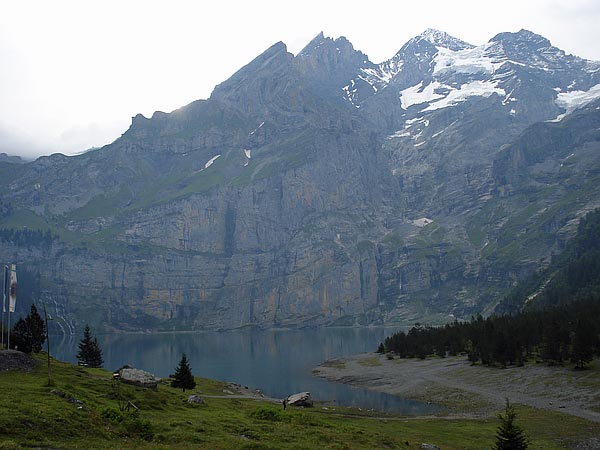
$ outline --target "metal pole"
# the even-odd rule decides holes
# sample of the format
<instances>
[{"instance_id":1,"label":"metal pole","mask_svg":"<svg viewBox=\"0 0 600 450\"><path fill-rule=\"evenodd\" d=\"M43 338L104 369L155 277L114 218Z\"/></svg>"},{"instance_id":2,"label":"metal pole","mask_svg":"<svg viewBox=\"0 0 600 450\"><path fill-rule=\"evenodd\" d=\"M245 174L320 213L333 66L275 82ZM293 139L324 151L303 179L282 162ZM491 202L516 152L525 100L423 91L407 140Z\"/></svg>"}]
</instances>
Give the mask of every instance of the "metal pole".
<instances>
[{"instance_id":1,"label":"metal pole","mask_svg":"<svg viewBox=\"0 0 600 450\"><path fill-rule=\"evenodd\" d=\"M4 319L5 315L6 295L6 265L3 265L3 275L2 296L2 318L1 345L2 350L4 347Z\"/></svg>"},{"instance_id":2,"label":"metal pole","mask_svg":"<svg viewBox=\"0 0 600 450\"><path fill-rule=\"evenodd\" d=\"M9 306L8 313L8 326L7 335L8 343L7 348L10 349L10 308Z\"/></svg>"},{"instance_id":3,"label":"metal pole","mask_svg":"<svg viewBox=\"0 0 600 450\"><path fill-rule=\"evenodd\" d=\"M8 316L8 333L7 331L8 337L8 349L10 349L10 326L11 308L10 301L12 285L12 274L16 269L16 265L12 264L11 265L11 274L10 278L11 282L10 283L11 285L9 289L9 295Z\"/></svg>"},{"instance_id":4,"label":"metal pole","mask_svg":"<svg viewBox=\"0 0 600 450\"><path fill-rule=\"evenodd\" d=\"M46 310L45 302L43 302L44 311L46 328L47 351L47 355L48 375L48 386L51 386L51 368L50 347L49 331L48 324L48 316Z\"/></svg>"}]
</instances>

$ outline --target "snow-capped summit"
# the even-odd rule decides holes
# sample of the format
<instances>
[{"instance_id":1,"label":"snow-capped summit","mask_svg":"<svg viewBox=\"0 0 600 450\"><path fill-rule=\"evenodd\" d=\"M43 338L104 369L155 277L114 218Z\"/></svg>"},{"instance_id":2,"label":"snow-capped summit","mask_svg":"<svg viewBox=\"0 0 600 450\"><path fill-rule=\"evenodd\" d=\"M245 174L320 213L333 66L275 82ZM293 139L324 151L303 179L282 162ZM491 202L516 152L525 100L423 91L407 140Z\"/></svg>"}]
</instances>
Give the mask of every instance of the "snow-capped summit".
<instances>
[{"instance_id":1,"label":"snow-capped summit","mask_svg":"<svg viewBox=\"0 0 600 450\"><path fill-rule=\"evenodd\" d=\"M528 30L500 33L484 44L476 46L436 29L429 28L407 41L393 57L379 64L372 63L365 54L353 48L352 44L344 37L333 39L320 33L295 57L296 63L311 80L312 84L323 92L335 92L357 109L366 109L377 116L384 114L390 117L390 127L403 126L400 122L457 106L462 107L471 101L497 108L497 113L512 122L522 120L550 120L565 113L565 94L576 91L577 98L582 95L587 99L587 92L600 82L600 64L570 55L552 45L548 39ZM528 110L528 115L520 114Z\"/></svg>"},{"instance_id":2,"label":"snow-capped summit","mask_svg":"<svg viewBox=\"0 0 600 450\"><path fill-rule=\"evenodd\" d=\"M423 39L437 47L442 47L451 50L455 51L462 50L469 48L473 48L474 46L466 42L454 37L443 31L438 30L429 28L413 39Z\"/></svg>"}]
</instances>

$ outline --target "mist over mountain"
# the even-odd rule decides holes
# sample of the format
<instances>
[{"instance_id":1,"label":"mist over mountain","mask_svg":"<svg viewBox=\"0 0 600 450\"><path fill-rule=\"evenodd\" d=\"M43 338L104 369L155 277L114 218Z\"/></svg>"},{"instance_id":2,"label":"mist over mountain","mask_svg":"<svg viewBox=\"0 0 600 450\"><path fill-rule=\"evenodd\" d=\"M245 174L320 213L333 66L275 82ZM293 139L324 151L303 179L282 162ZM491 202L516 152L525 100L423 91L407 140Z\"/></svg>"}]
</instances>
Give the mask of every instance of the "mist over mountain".
<instances>
[{"instance_id":1,"label":"mist over mountain","mask_svg":"<svg viewBox=\"0 0 600 450\"><path fill-rule=\"evenodd\" d=\"M210 99L196 101L173 112L134 117L130 128L112 144L71 158L57 154L19 165L0 158L0 258L17 263L28 283L20 282L21 304L42 299L52 310L56 325L68 334L86 322L100 329L215 329L391 324L421 320L443 320L491 311L515 282L548 263L574 233L581 217L600 205L600 63L568 55L541 36L526 30L495 35L484 45L474 46L440 31L430 29L406 42L389 60L375 65L345 38L331 39L319 33L296 57L279 41L214 89Z\"/></svg>"}]
</instances>

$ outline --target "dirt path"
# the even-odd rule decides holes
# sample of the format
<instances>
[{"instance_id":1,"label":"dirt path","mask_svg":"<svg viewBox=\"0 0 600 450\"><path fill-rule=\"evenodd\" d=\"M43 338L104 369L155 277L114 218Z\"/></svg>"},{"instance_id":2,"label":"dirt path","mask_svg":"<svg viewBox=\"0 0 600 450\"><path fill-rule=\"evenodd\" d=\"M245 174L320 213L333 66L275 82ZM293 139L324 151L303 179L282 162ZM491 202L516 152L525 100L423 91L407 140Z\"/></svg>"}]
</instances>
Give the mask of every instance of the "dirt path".
<instances>
[{"instance_id":1,"label":"dirt path","mask_svg":"<svg viewBox=\"0 0 600 450\"><path fill-rule=\"evenodd\" d=\"M529 364L525 367L503 369L471 366L464 357L418 360L388 359L384 356L371 353L328 361L315 369L314 374L326 379L414 399L449 405L451 409L451 414L479 416L487 416L502 408L507 397L512 402L543 409L559 411L600 423L600 389L600 374L597 370L575 371L569 368L547 366L539 364Z\"/></svg>"},{"instance_id":2,"label":"dirt path","mask_svg":"<svg viewBox=\"0 0 600 450\"><path fill-rule=\"evenodd\" d=\"M277 404L281 404L283 400L268 397L252 395L242 394L233 394L231 395L201 395L202 398L225 399L244 399L257 400L269 402Z\"/></svg>"},{"instance_id":3,"label":"dirt path","mask_svg":"<svg viewBox=\"0 0 600 450\"><path fill-rule=\"evenodd\" d=\"M260 390L254 389L235 383L227 383L223 390L223 395L208 395L200 394L204 398L227 399L249 399L265 401L273 403L281 404L282 399L277 399L265 396Z\"/></svg>"}]
</instances>

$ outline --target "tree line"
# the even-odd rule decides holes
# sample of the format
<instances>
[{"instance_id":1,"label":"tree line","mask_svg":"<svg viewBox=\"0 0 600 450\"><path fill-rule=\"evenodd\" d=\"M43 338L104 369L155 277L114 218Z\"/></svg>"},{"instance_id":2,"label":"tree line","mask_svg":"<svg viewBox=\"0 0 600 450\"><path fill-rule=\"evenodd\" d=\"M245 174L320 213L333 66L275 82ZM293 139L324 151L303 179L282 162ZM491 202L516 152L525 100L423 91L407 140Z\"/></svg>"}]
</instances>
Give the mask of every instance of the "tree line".
<instances>
[{"instance_id":1,"label":"tree line","mask_svg":"<svg viewBox=\"0 0 600 450\"><path fill-rule=\"evenodd\" d=\"M10 331L10 344L11 348L27 353L39 353L47 337L46 323L39 314L35 304L31 304L30 312L24 317L19 318ZM92 337L91 331L89 325L86 325L83 337L78 345L79 350L76 356L79 364L90 367L99 368L103 366L103 358L102 351L97 339Z\"/></svg>"},{"instance_id":2,"label":"tree line","mask_svg":"<svg viewBox=\"0 0 600 450\"><path fill-rule=\"evenodd\" d=\"M386 352L393 351L403 358L424 358L430 355L443 356L464 353L472 363L504 366L513 364L520 365L531 359L540 360L550 364L572 362L578 368L584 368L596 355L600 356L600 295L600 210L596 209L581 219L576 235L566 246L563 252L554 258L548 267L537 272L521 282L501 301L495 315L485 318L479 315L466 322L459 321L439 327L424 326L417 324L407 332L400 332L388 337L377 351Z\"/></svg>"},{"instance_id":3,"label":"tree line","mask_svg":"<svg viewBox=\"0 0 600 450\"><path fill-rule=\"evenodd\" d=\"M513 316L493 316L484 318L480 315L467 322L456 322L440 327L424 326L417 324L406 333L400 332L386 338L379 351L394 352L402 358L425 358L431 355L443 357L450 355L466 354L469 360L474 363L479 362L486 365L498 365L503 367L514 364L521 365L528 360L540 360L550 364L572 362L579 368L583 368L596 355L600 355L600 322L594 319L600 316L600 297L595 296L569 304L540 310L524 311Z\"/></svg>"}]
</instances>

